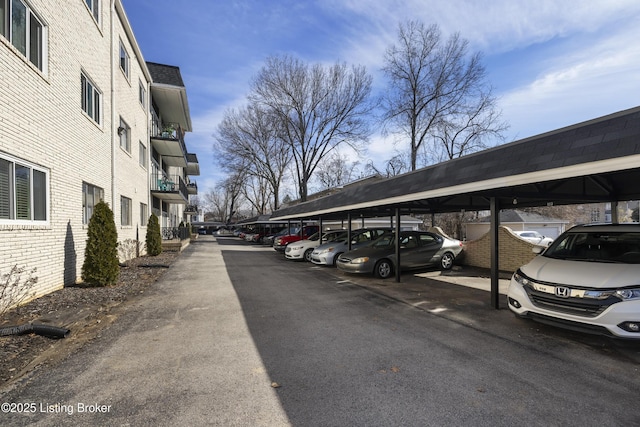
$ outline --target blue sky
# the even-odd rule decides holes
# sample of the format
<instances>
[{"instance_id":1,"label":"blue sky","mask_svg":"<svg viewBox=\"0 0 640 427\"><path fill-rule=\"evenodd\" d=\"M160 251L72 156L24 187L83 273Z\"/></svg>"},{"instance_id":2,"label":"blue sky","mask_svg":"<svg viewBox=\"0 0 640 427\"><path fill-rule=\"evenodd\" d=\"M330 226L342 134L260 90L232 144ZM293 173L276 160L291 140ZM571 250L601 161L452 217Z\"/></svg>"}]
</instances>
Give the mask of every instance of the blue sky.
<instances>
[{"instance_id":1,"label":"blue sky","mask_svg":"<svg viewBox=\"0 0 640 427\"><path fill-rule=\"evenodd\" d=\"M444 35L458 32L470 42L471 50L483 53L489 81L494 87L504 119L509 123L508 140L520 139L640 105L640 2L636 0L528 0L298 0L122 0L124 7L145 60L179 66L185 82L194 130L186 139L188 150L198 155L201 173L197 180L200 194L207 192L223 177L214 162L213 134L225 111L244 104L250 81L264 63L266 57L278 54L291 54L309 63L333 64L339 62L365 66L374 79L374 91L385 84L381 71L385 49L396 40L398 24L411 19L438 24ZM376 134L372 136L363 160L384 161L392 156L388 141Z\"/></svg>"}]
</instances>

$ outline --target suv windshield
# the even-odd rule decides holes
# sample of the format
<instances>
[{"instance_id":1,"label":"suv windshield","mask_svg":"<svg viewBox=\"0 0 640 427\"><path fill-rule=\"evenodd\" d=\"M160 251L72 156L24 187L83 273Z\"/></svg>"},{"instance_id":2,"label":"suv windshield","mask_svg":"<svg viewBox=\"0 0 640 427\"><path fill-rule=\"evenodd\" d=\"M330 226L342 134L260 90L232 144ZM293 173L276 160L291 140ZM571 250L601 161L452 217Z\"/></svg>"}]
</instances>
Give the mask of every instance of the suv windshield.
<instances>
[{"instance_id":1,"label":"suv windshield","mask_svg":"<svg viewBox=\"0 0 640 427\"><path fill-rule=\"evenodd\" d=\"M634 232L570 232L558 239L544 252L543 256L560 259L590 261L593 262L612 262L634 264L640 264L640 233Z\"/></svg>"}]
</instances>

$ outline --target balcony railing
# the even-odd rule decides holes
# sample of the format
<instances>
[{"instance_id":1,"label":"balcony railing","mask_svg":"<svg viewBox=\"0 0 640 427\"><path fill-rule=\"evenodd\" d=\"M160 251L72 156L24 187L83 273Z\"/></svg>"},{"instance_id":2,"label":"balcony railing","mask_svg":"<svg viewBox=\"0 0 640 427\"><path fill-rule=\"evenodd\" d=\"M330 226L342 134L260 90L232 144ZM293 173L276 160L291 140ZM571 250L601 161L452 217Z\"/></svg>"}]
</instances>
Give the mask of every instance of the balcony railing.
<instances>
[{"instance_id":1,"label":"balcony railing","mask_svg":"<svg viewBox=\"0 0 640 427\"><path fill-rule=\"evenodd\" d=\"M179 194L185 203L188 199L188 195L187 186L181 176L179 175L152 174L151 191L163 193Z\"/></svg>"},{"instance_id":2,"label":"balcony railing","mask_svg":"<svg viewBox=\"0 0 640 427\"><path fill-rule=\"evenodd\" d=\"M185 227L161 227L161 234L163 240L169 240L178 239L182 240L190 238L190 232L189 228Z\"/></svg>"},{"instance_id":3,"label":"balcony railing","mask_svg":"<svg viewBox=\"0 0 640 427\"><path fill-rule=\"evenodd\" d=\"M190 182L187 184L187 188L188 192L190 195L194 195L198 194L198 189L197 184L194 180L194 182Z\"/></svg>"},{"instance_id":4,"label":"balcony railing","mask_svg":"<svg viewBox=\"0 0 640 427\"><path fill-rule=\"evenodd\" d=\"M155 140L154 146L159 153L164 156L180 157L180 163L172 166L187 167L187 162L186 158L187 152L184 137L184 132L179 123L161 122L154 112L152 117L150 135L152 142Z\"/></svg>"}]
</instances>

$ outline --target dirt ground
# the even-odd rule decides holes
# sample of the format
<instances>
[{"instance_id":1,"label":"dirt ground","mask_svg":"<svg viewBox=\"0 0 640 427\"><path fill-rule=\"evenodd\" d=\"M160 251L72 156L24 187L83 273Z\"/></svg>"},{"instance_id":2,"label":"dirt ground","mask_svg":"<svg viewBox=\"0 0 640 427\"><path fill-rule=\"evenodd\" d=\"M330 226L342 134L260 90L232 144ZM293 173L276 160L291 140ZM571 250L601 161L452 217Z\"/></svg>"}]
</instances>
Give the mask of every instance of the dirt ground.
<instances>
[{"instance_id":1,"label":"dirt ground","mask_svg":"<svg viewBox=\"0 0 640 427\"><path fill-rule=\"evenodd\" d=\"M54 339L34 334L16 335L0 337L0 391L28 373L44 365L51 365L76 351L86 343L97 336L117 318L117 307L142 296L146 290L163 275L179 255L179 252L164 252L156 257L141 257L129 261L126 266L121 266L119 281L115 286L97 288L87 287L81 284L59 290L4 313L0 318L0 327L17 326L30 322L70 329L70 334L65 338Z\"/></svg>"}]
</instances>

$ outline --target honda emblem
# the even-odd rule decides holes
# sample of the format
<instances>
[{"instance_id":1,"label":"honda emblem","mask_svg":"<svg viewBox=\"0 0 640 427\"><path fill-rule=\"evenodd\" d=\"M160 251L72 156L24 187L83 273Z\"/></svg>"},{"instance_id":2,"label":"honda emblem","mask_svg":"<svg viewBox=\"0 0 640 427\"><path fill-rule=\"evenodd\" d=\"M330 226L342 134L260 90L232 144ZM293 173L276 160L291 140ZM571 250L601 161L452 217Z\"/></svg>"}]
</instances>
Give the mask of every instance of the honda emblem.
<instances>
[{"instance_id":1,"label":"honda emblem","mask_svg":"<svg viewBox=\"0 0 640 427\"><path fill-rule=\"evenodd\" d=\"M571 292L569 288L567 287L556 287L555 290L555 295L562 298L569 298L571 294Z\"/></svg>"}]
</instances>

